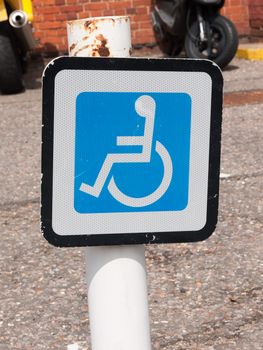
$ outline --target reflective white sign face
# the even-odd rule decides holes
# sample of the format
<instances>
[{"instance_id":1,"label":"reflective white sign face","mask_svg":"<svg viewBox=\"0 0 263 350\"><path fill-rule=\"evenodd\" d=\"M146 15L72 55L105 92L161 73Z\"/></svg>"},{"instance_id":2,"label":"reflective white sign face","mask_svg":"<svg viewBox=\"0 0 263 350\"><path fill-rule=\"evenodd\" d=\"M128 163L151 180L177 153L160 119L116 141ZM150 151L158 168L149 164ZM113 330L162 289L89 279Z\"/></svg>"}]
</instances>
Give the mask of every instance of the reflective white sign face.
<instances>
[{"instance_id":1,"label":"reflective white sign face","mask_svg":"<svg viewBox=\"0 0 263 350\"><path fill-rule=\"evenodd\" d=\"M222 76L217 66L208 61L154 59L104 59L63 57L53 61L44 71L42 175L42 229L46 238L53 244L63 246L174 242L195 241L207 238L214 230L217 218L222 96Z\"/></svg>"}]
</instances>

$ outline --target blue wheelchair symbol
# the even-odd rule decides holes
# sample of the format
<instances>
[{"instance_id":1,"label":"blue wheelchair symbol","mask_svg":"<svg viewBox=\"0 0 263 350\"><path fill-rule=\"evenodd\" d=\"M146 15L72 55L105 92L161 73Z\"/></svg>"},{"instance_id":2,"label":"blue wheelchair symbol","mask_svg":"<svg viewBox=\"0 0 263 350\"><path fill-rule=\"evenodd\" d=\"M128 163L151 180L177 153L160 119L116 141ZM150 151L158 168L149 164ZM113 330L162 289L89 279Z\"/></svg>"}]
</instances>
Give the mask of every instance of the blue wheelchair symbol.
<instances>
[{"instance_id":1,"label":"blue wheelchair symbol","mask_svg":"<svg viewBox=\"0 0 263 350\"><path fill-rule=\"evenodd\" d=\"M76 108L76 130L74 204L76 211L83 213L180 210L184 209L187 205L188 199L189 161L191 108L191 100L188 94L164 93L93 93L83 92L77 97Z\"/></svg>"}]
</instances>

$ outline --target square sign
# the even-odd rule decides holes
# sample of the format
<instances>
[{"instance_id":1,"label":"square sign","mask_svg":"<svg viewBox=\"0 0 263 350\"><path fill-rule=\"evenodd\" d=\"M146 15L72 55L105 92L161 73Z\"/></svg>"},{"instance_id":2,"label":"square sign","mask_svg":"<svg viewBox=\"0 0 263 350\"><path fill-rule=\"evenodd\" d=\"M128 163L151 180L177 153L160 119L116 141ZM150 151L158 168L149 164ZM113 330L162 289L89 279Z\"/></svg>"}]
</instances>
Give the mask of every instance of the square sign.
<instances>
[{"instance_id":1,"label":"square sign","mask_svg":"<svg viewBox=\"0 0 263 350\"><path fill-rule=\"evenodd\" d=\"M77 95L76 110L74 208L79 213L105 213L179 211L186 208L188 201L190 133L191 117L191 99L189 95L184 93L142 93L116 92L104 93L84 92ZM140 103L145 110L140 112ZM119 142L123 140L123 145Z\"/></svg>"},{"instance_id":2,"label":"square sign","mask_svg":"<svg viewBox=\"0 0 263 350\"><path fill-rule=\"evenodd\" d=\"M78 58L60 57L49 64L44 72L43 83L43 133L42 156L42 230L46 239L55 246L75 246L152 243L187 242L203 240L212 234L217 223L222 102L222 75L217 66L209 61L169 59Z\"/></svg>"}]
</instances>

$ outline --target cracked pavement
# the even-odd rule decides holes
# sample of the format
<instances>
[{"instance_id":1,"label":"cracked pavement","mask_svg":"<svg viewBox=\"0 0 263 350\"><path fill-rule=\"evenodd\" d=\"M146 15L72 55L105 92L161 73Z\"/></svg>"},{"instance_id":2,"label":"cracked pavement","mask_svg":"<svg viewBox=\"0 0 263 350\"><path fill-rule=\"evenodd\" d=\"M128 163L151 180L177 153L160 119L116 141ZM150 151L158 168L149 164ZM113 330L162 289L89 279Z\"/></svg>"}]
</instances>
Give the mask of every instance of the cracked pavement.
<instances>
[{"instance_id":1,"label":"cracked pavement","mask_svg":"<svg viewBox=\"0 0 263 350\"><path fill-rule=\"evenodd\" d=\"M263 297L262 293L263 275L263 152L262 101L249 105L244 98L244 104L225 108L223 116L222 150L219 221L216 231L208 240L201 243L155 245L146 247L149 300L153 350L261 350L263 342ZM41 64L36 61L31 64L27 80L28 90L23 94L8 96L0 96L1 125L0 132L0 184L1 188L0 211L1 238L0 255L0 350L65 350L69 344L77 343L80 350L91 350L88 322L88 311L84 273L84 255L82 249L70 248L60 249L50 246L41 236L39 228L41 99L40 78ZM263 63L235 59L224 73L225 92L263 90Z\"/></svg>"}]
</instances>

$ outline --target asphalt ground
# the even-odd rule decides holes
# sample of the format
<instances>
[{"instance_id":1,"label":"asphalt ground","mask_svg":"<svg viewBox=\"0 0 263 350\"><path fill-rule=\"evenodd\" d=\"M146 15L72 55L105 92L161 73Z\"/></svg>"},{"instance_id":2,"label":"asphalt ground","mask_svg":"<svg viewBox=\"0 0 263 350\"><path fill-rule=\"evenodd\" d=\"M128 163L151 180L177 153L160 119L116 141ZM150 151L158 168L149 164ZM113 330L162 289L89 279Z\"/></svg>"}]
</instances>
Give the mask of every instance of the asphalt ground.
<instances>
[{"instance_id":1,"label":"asphalt ground","mask_svg":"<svg viewBox=\"0 0 263 350\"><path fill-rule=\"evenodd\" d=\"M263 61L249 61L236 58L224 72L225 90L230 99L224 110L223 119L222 151L219 222L215 233L206 242L191 244L173 244L146 246L151 327L153 350L261 350L263 342L263 297L262 293L263 275L263 155L262 98L247 101L244 96L263 92ZM36 61L31 64L27 78L27 90L24 94L0 97L0 218L1 232L0 255L0 350L60 350L70 349L70 344L78 345L79 350L91 350L88 320L88 311L84 273L84 256L82 248L61 249L51 246L42 238L39 230L41 97L40 80L41 62ZM230 97L242 92L234 103ZM158 56L158 52L152 51L151 55Z\"/></svg>"}]
</instances>

